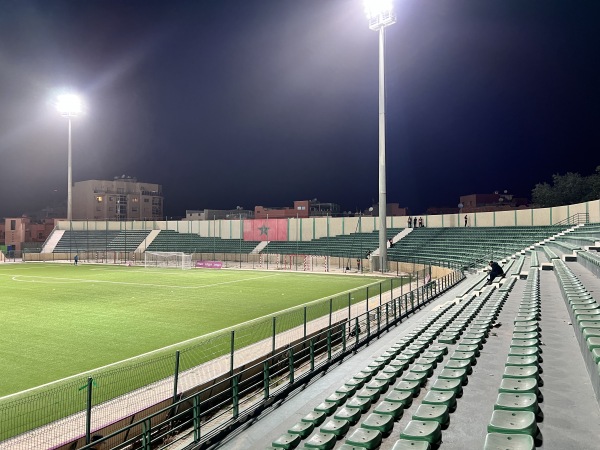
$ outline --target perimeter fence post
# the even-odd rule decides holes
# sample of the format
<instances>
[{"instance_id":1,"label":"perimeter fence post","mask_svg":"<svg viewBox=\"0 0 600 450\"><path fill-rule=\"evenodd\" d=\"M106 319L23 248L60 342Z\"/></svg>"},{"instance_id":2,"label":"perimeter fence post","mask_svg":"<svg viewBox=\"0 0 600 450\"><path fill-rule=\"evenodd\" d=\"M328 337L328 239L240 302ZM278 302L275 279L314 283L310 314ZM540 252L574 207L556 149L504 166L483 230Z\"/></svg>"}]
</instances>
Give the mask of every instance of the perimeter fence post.
<instances>
[{"instance_id":1,"label":"perimeter fence post","mask_svg":"<svg viewBox=\"0 0 600 450\"><path fill-rule=\"evenodd\" d=\"M230 375L233 375L234 367L234 361L235 341L235 330L231 330L231 341L230 360Z\"/></svg>"},{"instance_id":2,"label":"perimeter fence post","mask_svg":"<svg viewBox=\"0 0 600 450\"><path fill-rule=\"evenodd\" d=\"M291 346L288 352L289 378L290 385L294 383L294 360L293 349Z\"/></svg>"},{"instance_id":3,"label":"perimeter fence post","mask_svg":"<svg viewBox=\"0 0 600 450\"><path fill-rule=\"evenodd\" d=\"M193 424L194 442L199 442L201 435L201 426L200 393L197 393L193 398Z\"/></svg>"},{"instance_id":4,"label":"perimeter fence post","mask_svg":"<svg viewBox=\"0 0 600 450\"><path fill-rule=\"evenodd\" d=\"M276 319L275 315L272 319L272 357L275 353L276 343Z\"/></svg>"},{"instance_id":5,"label":"perimeter fence post","mask_svg":"<svg viewBox=\"0 0 600 450\"><path fill-rule=\"evenodd\" d=\"M264 399L266 400L268 399L270 394L269 391L270 386L269 383L270 374L269 371L269 361L267 360L263 362L263 379L264 395Z\"/></svg>"},{"instance_id":6,"label":"perimeter fence post","mask_svg":"<svg viewBox=\"0 0 600 450\"><path fill-rule=\"evenodd\" d=\"M86 410L86 426L85 435L86 445L91 443L91 419L92 401L92 397L93 381L92 377L88 377L87 383Z\"/></svg>"},{"instance_id":7,"label":"perimeter fence post","mask_svg":"<svg viewBox=\"0 0 600 450\"><path fill-rule=\"evenodd\" d=\"M303 333L304 339L306 339L307 333L307 308L306 305L303 309L304 316L303 319Z\"/></svg>"},{"instance_id":8,"label":"perimeter fence post","mask_svg":"<svg viewBox=\"0 0 600 450\"><path fill-rule=\"evenodd\" d=\"M175 367L174 376L173 397L173 403L176 403L177 399L178 387L179 369L180 363L180 351L178 350L175 355Z\"/></svg>"},{"instance_id":9,"label":"perimeter fence post","mask_svg":"<svg viewBox=\"0 0 600 450\"><path fill-rule=\"evenodd\" d=\"M311 372L314 371L315 355L315 351L314 338L311 338L310 341L310 370Z\"/></svg>"},{"instance_id":10,"label":"perimeter fence post","mask_svg":"<svg viewBox=\"0 0 600 450\"><path fill-rule=\"evenodd\" d=\"M358 316L355 319L355 342L355 352L357 351L359 343L359 336L360 332Z\"/></svg>"},{"instance_id":11,"label":"perimeter fence post","mask_svg":"<svg viewBox=\"0 0 600 450\"><path fill-rule=\"evenodd\" d=\"M329 328L331 328L332 324L332 320L333 304L333 300L331 297L329 300Z\"/></svg>"},{"instance_id":12,"label":"perimeter fence post","mask_svg":"<svg viewBox=\"0 0 600 450\"><path fill-rule=\"evenodd\" d=\"M237 419L239 415L239 393L238 376L233 376L232 379L232 393L233 419Z\"/></svg>"}]
</instances>

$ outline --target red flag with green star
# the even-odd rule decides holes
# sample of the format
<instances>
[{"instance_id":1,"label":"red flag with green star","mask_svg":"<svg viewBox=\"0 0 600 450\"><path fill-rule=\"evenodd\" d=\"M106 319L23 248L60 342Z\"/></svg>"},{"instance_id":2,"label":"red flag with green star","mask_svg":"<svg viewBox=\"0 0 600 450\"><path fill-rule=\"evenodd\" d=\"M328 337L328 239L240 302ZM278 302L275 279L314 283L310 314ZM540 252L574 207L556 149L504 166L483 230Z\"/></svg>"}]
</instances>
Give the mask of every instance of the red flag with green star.
<instances>
[{"instance_id":1,"label":"red flag with green star","mask_svg":"<svg viewBox=\"0 0 600 450\"><path fill-rule=\"evenodd\" d=\"M248 219L243 221L244 241L287 241L287 219Z\"/></svg>"}]
</instances>

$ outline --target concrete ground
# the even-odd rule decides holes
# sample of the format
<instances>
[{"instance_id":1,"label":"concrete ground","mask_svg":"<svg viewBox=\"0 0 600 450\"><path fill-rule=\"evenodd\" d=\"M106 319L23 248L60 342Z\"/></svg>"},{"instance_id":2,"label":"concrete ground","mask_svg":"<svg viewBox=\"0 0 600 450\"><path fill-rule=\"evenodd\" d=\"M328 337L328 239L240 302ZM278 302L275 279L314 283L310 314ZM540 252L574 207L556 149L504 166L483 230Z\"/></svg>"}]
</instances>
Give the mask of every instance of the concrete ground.
<instances>
[{"instance_id":1,"label":"concrete ground","mask_svg":"<svg viewBox=\"0 0 600 450\"><path fill-rule=\"evenodd\" d=\"M542 449L569 450L591 450L600 448L600 410L569 317L555 274L551 271L540 271L540 285L542 316L541 321L543 348L542 378L544 385L540 389L545 399L539 404L545 419L538 424L543 437ZM502 377L514 326L513 323L527 280L517 280L479 357L455 412L451 414L450 425L442 434L442 450L469 450L482 448ZM223 441L218 448L229 450L265 448L331 394L355 373L361 370L430 314L433 308L454 298L470 278L357 354L336 367L245 429ZM384 439L380 449L385 450L391 449L448 357L436 370L410 408L406 409L402 418L396 422L390 436ZM570 263L569 266L599 301L600 280L578 263ZM537 252L541 263L547 261L543 252ZM528 270L530 262L528 257L523 268ZM336 444L336 450L344 443L343 439ZM457 344L448 346L451 354Z\"/></svg>"}]
</instances>

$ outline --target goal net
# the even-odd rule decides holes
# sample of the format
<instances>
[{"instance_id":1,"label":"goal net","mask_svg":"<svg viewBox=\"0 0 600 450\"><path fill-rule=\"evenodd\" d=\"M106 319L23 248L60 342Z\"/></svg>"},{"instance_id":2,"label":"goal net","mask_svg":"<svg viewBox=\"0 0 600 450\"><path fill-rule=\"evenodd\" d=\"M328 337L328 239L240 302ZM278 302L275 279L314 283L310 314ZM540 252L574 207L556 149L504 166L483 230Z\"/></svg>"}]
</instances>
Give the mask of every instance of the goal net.
<instances>
[{"instance_id":1,"label":"goal net","mask_svg":"<svg viewBox=\"0 0 600 450\"><path fill-rule=\"evenodd\" d=\"M191 255L180 252L150 252L146 251L145 254L144 267L149 268L169 268L192 269L192 264Z\"/></svg>"}]
</instances>

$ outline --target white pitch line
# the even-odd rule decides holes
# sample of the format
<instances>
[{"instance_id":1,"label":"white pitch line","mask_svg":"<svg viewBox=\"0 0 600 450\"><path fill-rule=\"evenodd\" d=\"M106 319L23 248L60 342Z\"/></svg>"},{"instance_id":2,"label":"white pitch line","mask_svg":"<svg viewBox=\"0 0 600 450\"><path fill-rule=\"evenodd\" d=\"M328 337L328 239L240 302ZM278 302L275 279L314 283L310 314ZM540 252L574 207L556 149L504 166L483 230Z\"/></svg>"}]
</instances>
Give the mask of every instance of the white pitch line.
<instances>
[{"instance_id":1,"label":"white pitch line","mask_svg":"<svg viewBox=\"0 0 600 450\"><path fill-rule=\"evenodd\" d=\"M16 276L13 274L0 273L0 275L11 276L13 279L17 277L31 278L40 279L72 282L95 283L99 283L123 285L127 285L147 287L157 287L175 289L197 289L237 283L279 276L279 274L270 275L239 280L235 280L224 282L193 286L179 286L155 284L124 282L100 280L77 279L73 278L47 277L38 276L20 275Z\"/></svg>"}]
</instances>

